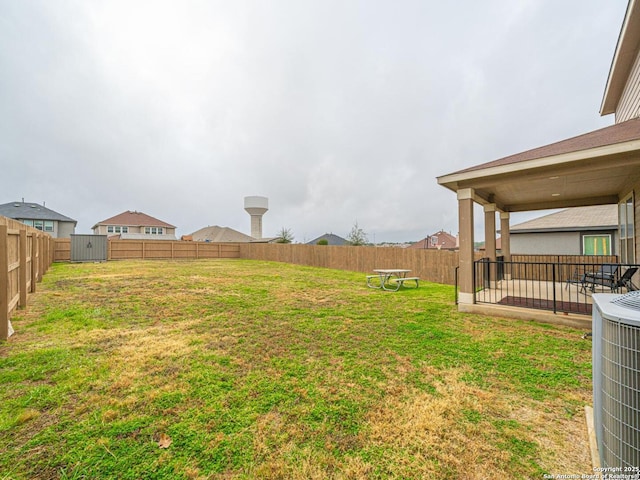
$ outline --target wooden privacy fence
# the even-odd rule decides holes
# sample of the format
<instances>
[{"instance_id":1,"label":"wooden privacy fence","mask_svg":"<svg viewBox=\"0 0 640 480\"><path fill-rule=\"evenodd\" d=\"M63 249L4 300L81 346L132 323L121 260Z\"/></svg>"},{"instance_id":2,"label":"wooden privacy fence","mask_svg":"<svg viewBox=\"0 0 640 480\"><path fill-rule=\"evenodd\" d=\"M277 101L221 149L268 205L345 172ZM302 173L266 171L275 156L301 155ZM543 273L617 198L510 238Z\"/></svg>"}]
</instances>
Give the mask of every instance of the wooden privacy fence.
<instances>
[{"instance_id":1,"label":"wooden privacy fence","mask_svg":"<svg viewBox=\"0 0 640 480\"><path fill-rule=\"evenodd\" d=\"M5 217L0 217L0 340L6 340L13 332L10 319L17 307L26 308L28 293L36 292L36 282L40 281L53 260L53 244L50 236L36 229Z\"/></svg>"},{"instance_id":2,"label":"wooden privacy fence","mask_svg":"<svg viewBox=\"0 0 640 480\"><path fill-rule=\"evenodd\" d=\"M239 244L155 240L108 240L107 260L144 259L190 259L213 258L239 258ZM54 261L71 261L71 239L64 239L54 239Z\"/></svg>"},{"instance_id":3,"label":"wooden privacy fence","mask_svg":"<svg viewBox=\"0 0 640 480\"><path fill-rule=\"evenodd\" d=\"M289 244L269 244L249 243L240 245L240 258L277 261L295 264L370 273L375 269L392 268L405 268L411 270L411 276L418 276L421 280L452 285L455 283L455 269L458 265L458 252L452 251L429 249L413 249L393 247L374 247L328 246Z\"/></svg>"},{"instance_id":4,"label":"wooden privacy fence","mask_svg":"<svg viewBox=\"0 0 640 480\"><path fill-rule=\"evenodd\" d=\"M66 262L71 260L71 242L70 238L54 238L53 241L53 262Z\"/></svg>"},{"instance_id":5,"label":"wooden privacy fence","mask_svg":"<svg viewBox=\"0 0 640 480\"><path fill-rule=\"evenodd\" d=\"M152 240L110 240L108 243L108 260L133 259L189 259L212 258L239 258L239 249L237 244L196 242Z\"/></svg>"},{"instance_id":6,"label":"wooden privacy fence","mask_svg":"<svg viewBox=\"0 0 640 480\"><path fill-rule=\"evenodd\" d=\"M458 252L446 251L384 247L319 246L315 245L254 243L248 244L147 240L109 240L108 253L108 260L141 259L188 259L211 258L239 258L276 261L288 263L370 273L374 268L406 268L412 270L412 274L428 281L453 285L455 281L455 269L458 264ZM70 261L70 239L55 239L54 256L55 261Z\"/></svg>"},{"instance_id":7,"label":"wooden privacy fence","mask_svg":"<svg viewBox=\"0 0 640 480\"><path fill-rule=\"evenodd\" d=\"M215 243L180 241L142 240L108 240L108 260L141 259L190 259L213 258L238 258L284 262L294 264L370 273L377 268L406 268L411 270L411 274L427 281L451 285L455 284L455 271L459 261L458 251L388 247L322 246L316 245L251 243ZM536 264L563 264L559 271L563 279L570 278L574 273L576 264L595 265L618 262L617 256L543 255L514 255L508 272L513 279L550 280L550 275L543 269L532 267ZM53 261L70 261L70 239L54 239ZM476 260L482 259L482 252L475 255Z\"/></svg>"}]
</instances>

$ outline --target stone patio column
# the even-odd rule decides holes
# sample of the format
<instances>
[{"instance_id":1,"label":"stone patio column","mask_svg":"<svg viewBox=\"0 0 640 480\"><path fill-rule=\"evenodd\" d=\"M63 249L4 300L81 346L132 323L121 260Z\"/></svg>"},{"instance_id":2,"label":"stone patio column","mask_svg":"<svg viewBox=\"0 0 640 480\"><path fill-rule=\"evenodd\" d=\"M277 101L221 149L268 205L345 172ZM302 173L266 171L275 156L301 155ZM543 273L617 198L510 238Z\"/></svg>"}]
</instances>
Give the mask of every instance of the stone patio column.
<instances>
[{"instance_id":1,"label":"stone patio column","mask_svg":"<svg viewBox=\"0 0 640 480\"><path fill-rule=\"evenodd\" d=\"M474 203L473 199L474 195L474 190L470 188L457 190L459 214L459 269L458 273L459 291L458 300L460 304L474 304L473 282L474 260L474 220L473 209Z\"/></svg>"},{"instance_id":2,"label":"stone patio column","mask_svg":"<svg viewBox=\"0 0 640 480\"><path fill-rule=\"evenodd\" d=\"M501 246L502 255L504 256L504 262L511 262L510 239L510 212L501 212L500 215ZM504 275L506 280L510 280L511 276L511 269L509 264L505 264Z\"/></svg>"},{"instance_id":3,"label":"stone patio column","mask_svg":"<svg viewBox=\"0 0 640 480\"><path fill-rule=\"evenodd\" d=\"M495 283L497 279L497 270L495 262L497 258L496 251L496 204L484 204L485 246L485 257L489 259L491 263L489 268L490 270L490 282L491 288L495 288Z\"/></svg>"}]
</instances>

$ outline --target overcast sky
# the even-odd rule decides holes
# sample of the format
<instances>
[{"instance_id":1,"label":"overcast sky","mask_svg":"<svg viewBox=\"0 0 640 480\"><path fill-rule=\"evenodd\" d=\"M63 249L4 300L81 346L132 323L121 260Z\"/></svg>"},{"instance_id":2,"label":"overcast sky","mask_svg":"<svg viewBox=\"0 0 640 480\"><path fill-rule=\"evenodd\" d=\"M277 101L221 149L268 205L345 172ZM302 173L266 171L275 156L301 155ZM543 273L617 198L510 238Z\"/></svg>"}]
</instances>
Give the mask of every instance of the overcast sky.
<instances>
[{"instance_id":1,"label":"overcast sky","mask_svg":"<svg viewBox=\"0 0 640 480\"><path fill-rule=\"evenodd\" d=\"M284 227L292 230L296 242L308 241L328 231L345 237L356 222L375 242L418 240L441 229L458 232L456 195L437 184L435 177L613 124L613 116L599 117L599 109L627 0L363 0L181 1L0 0L0 204L21 200L40 203L79 222L75 233L89 233L93 224L127 210L138 210L177 226L179 236L209 225L227 226L250 234L250 217L242 208L245 195L268 196L270 209L263 218L263 235L274 236Z\"/></svg>"}]
</instances>

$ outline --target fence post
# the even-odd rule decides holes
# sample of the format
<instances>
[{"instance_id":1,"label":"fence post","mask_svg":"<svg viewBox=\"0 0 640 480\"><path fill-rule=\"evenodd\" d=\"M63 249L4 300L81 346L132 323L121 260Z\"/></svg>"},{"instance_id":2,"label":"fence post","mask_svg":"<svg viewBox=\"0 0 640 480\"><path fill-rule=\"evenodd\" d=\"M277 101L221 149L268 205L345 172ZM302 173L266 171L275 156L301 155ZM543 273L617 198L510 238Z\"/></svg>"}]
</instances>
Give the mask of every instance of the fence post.
<instances>
[{"instance_id":1,"label":"fence post","mask_svg":"<svg viewBox=\"0 0 640 480\"><path fill-rule=\"evenodd\" d=\"M553 313L555 314L557 313L556 294L556 268L555 268L557 264L552 264L552 280L553 300ZM559 263L558 266L559 268Z\"/></svg>"},{"instance_id":2,"label":"fence post","mask_svg":"<svg viewBox=\"0 0 640 480\"><path fill-rule=\"evenodd\" d=\"M473 260L472 265L472 283L473 301L474 305L476 303L477 285L476 279L478 262ZM456 275L458 274L458 270L457 272L456 270ZM457 269L457 271L459 267L458 265Z\"/></svg>"},{"instance_id":3,"label":"fence post","mask_svg":"<svg viewBox=\"0 0 640 480\"><path fill-rule=\"evenodd\" d=\"M37 244L37 237L35 233L32 233L31 236L32 241L31 246L31 285L30 292L35 294L36 290L36 286L38 273Z\"/></svg>"},{"instance_id":4,"label":"fence post","mask_svg":"<svg viewBox=\"0 0 640 480\"><path fill-rule=\"evenodd\" d=\"M47 239L47 253L48 251L47 260L47 271L48 271L53 262L53 256L54 250L53 239L50 235Z\"/></svg>"},{"instance_id":5,"label":"fence post","mask_svg":"<svg viewBox=\"0 0 640 480\"><path fill-rule=\"evenodd\" d=\"M0 340L7 340L9 336L9 323L8 300L8 246L7 241L8 233L8 229L6 225L0 225Z\"/></svg>"},{"instance_id":6,"label":"fence post","mask_svg":"<svg viewBox=\"0 0 640 480\"><path fill-rule=\"evenodd\" d=\"M43 266L44 262L43 253L43 240L42 236L38 234L37 236L38 250L38 267L37 280L38 282L42 280L43 274Z\"/></svg>"},{"instance_id":7,"label":"fence post","mask_svg":"<svg viewBox=\"0 0 640 480\"><path fill-rule=\"evenodd\" d=\"M20 264L19 267L19 305L21 308L25 308L27 304L27 258L28 254L27 249L27 234L26 229L20 229L19 234L19 260Z\"/></svg>"},{"instance_id":8,"label":"fence post","mask_svg":"<svg viewBox=\"0 0 640 480\"><path fill-rule=\"evenodd\" d=\"M43 235L42 239L43 245L43 266L42 271L43 275L48 271L49 263L49 240L48 236Z\"/></svg>"}]
</instances>

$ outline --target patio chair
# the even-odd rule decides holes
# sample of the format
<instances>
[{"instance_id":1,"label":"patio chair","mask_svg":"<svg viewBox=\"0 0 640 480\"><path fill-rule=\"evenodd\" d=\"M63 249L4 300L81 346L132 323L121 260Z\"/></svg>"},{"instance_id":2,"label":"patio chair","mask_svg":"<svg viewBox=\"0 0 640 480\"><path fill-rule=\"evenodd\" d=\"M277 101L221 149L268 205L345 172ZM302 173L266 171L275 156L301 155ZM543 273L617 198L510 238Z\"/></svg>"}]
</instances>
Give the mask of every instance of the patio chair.
<instances>
[{"instance_id":1,"label":"patio chair","mask_svg":"<svg viewBox=\"0 0 640 480\"><path fill-rule=\"evenodd\" d=\"M585 280L585 274L577 266L574 271L572 276L566 280L565 287L566 291L570 285L576 285L580 286L581 293L583 293Z\"/></svg>"},{"instance_id":2,"label":"patio chair","mask_svg":"<svg viewBox=\"0 0 640 480\"><path fill-rule=\"evenodd\" d=\"M582 293L586 293L586 289L589 288L591 292L594 292L597 285L605 287L609 287L612 291L617 280L619 265L611 264L602 264L597 272L588 272L584 274L582 282L581 291Z\"/></svg>"},{"instance_id":3,"label":"patio chair","mask_svg":"<svg viewBox=\"0 0 640 480\"><path fill-rule=\"evenodd\" d=\"M612 291L617 293L621 288L626 288L629 292L638 290L638 288L632 283L631 279L635 274L638 270L638 267L629 267L625 272L611 287Z\"/></svg>"}]
</instances>

